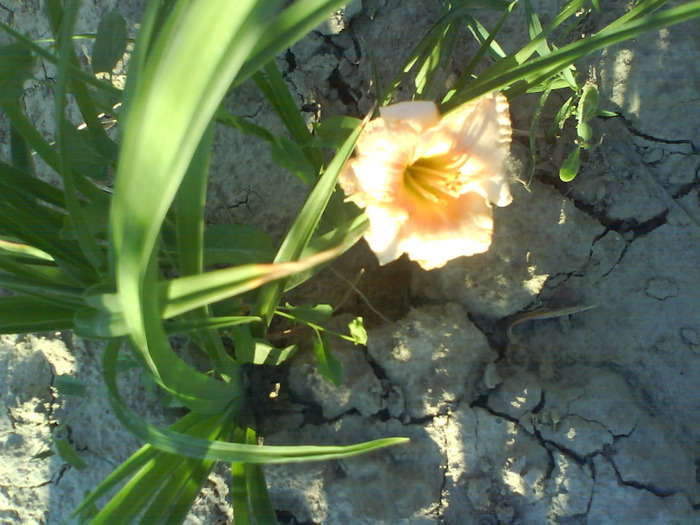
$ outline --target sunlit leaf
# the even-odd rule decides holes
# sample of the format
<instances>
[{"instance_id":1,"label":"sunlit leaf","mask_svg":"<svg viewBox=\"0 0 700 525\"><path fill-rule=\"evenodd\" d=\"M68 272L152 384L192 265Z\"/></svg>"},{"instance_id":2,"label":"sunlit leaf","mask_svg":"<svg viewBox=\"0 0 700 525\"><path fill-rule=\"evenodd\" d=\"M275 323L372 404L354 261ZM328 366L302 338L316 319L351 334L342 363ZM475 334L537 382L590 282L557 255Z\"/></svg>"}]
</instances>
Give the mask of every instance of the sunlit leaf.
<instances>
[{"instance_id":1,"label":"sunlit leaf","mask_svg":"<svg viewBox=\"0 0 700 525\"><path fill-rule=\"evenodd\" d=\"M596 86L588 83L583 89L583 92L580 99L578 109L580 119L587 122L594 118L598 114L599 96L598 90Z\"/></svg>"},{"instance_id":2,"label":"sunlit leaf","mask_svg":"<svg viewBox=\"0 0 700 525\"><path fill-rule=\"evenodd\" d=\"M580 165L580 147L576 147L567 157L564 161L560 169L559 175L561 180L565 182L569 182L575 178L578 172Z\"/></svg>"},{"instance_id":3,"label":"sunlit leaf","mask_svg":"<svg viewBox=\"0 0 700 525\"><path fill-rule=\"evenodd\" d=\"M368 340L368 335L364 326L362 317L358 317L349 323L348 327L355 344L362 345L366 345Z\"/></svg>"},{"instance_id":4,"label":"sunlit leaf","mask_svg":"<svg viewBox=\"0 0 700 525\"><path fill-rule=\"evenodd\" d=\"M314 346L318 370L323 376L336 386L340 386L343 381L343 369L342 362L332 354L330 342L325 332L322 333L315 329Z\"/></svg>"}]
</instances>

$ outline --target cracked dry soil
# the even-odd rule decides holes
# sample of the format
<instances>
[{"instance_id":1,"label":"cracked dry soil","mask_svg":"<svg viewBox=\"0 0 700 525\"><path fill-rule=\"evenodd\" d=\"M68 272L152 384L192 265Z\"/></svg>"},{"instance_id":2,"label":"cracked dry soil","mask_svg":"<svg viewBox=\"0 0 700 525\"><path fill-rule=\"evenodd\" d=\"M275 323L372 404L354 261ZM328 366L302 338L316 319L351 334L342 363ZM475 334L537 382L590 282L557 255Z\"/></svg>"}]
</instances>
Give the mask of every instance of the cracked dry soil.
<instances>
[{"instance_id":1,"label":"cracked dry soil","mask_svg":"<svg viewBox=\"0 0 700 525\"><path fill-rule=\"evenodd\" d=\"M281 522L304 524L590 524L700 524L700 268L700 85L698 69L700 25L693 21L608 50L578 66L598 83L602 106L621 116L595 122L597 142L573 183L561 184L553 167L559 152L541 149L541 163L529 188L513 182L514 203L496 211L493 247L485 254L453 261L443 269L425 273L405 259L379 269L366 247L359 245L297 294L293 300L343 305L332 325L341 330L353 315L364 315L371 336L366 349L338 342L334 350L345 366L346 382L337 389L320 377L304 348L287 369L251 375L268 444L344 444L391 435L410 436L411 444L341 461L269 467L266 471ZM63 334L41 334L0 340L0 523L59 523L90 489L140 445L113 420L100 386L98 345ZM363 115L374 103L369 53L374 57L380 77L387 80L439 13L439 1L366 0L353 3L278 59L308 121L337 114ZM267 146L223 129L217 140L209 207L210 220L254 223L279 238L306 195L303 185L271 162ZM225 468L216 469L188 518L188 523L230 523ZM252 84L229 99L231 109L281 133L281 126ZM124 396L154 422L165 424L174 417L160 407L154 395L129 376L124 384ZM4 3L3 19L38 38L49 31L37 22L35 1L15 8ZM67 438L89 467L80 472L49 452L57 425L66 425ZM24 98L29 114L51 133L46 106L51 88L37 84ZM85 399L56 397L54 384L57 374L72 374L91 385ZM81 30L90 31L116 1L85 1ZM523 43L522 14L516 11L500 39L508 52ZM522 97L512 103L513 126L526 130L537 99ZM514 140L510 165L514 178L527 179L527 142ZM574 315L525 320L523 312L597 305ZM591 32L622 12L626 2L609 2L609 8L587 22ZM139 2L119 7L132 25L138 18ZM475 49L467 39L458 51L457 69ZM534 2L545 22L553 15L552 3ZM363 270L357 286L373 309L347 286Z\"/></svg>"}]
</instances>

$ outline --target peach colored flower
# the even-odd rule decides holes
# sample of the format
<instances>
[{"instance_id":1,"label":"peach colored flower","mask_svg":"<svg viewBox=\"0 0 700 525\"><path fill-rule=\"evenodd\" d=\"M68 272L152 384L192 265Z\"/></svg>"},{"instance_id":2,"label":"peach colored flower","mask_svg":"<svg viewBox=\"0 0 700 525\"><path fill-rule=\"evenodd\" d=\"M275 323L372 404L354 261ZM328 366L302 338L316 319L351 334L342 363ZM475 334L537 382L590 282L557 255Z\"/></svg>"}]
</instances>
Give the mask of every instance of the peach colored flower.
<instances>
[{"instance_id":1,"label":"peach colored flower","mask_svg":"<svg viewBox=\"0 0 700 525\"><path fill-rule=\"evenodd\" d=\"M342 172L339 181L348 198L364 209L371 223L364 237L382 265L392 261L405 253L427 270L441 267L454 258L485 252L490 246L493 227L491 203L501 206L507 206L512 200L503 166L509 150L511 130L507 99L501 94L494 92L457 108L441 118L435 104L429 101L402 102L380 109L380 116L369 123L358 140L355 153Z\"/></svg>"}]
</instances>

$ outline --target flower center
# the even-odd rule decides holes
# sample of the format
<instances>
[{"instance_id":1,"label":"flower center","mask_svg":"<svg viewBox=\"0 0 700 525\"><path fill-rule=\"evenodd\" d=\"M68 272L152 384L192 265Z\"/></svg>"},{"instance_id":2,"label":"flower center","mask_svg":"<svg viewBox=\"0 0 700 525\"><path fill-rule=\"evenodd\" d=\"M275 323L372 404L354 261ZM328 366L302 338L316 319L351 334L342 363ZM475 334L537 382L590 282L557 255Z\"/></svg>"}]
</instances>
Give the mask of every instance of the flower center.
<instances>
[{"instance_id":1,"label":"flower center","mask_svg":"<svg viewBox=\"0 0 700 525\"><path fill-rule=\"evenodd\" d=\"M460 196L463 185L462 175L459 170L463 167L469 156L465 153L459 153L449 152L444 154L428 157L421 157L404 170L404 186L410 193L423 199L438 203L443 203L452 198Z\"/></svg>"}]
</instances>

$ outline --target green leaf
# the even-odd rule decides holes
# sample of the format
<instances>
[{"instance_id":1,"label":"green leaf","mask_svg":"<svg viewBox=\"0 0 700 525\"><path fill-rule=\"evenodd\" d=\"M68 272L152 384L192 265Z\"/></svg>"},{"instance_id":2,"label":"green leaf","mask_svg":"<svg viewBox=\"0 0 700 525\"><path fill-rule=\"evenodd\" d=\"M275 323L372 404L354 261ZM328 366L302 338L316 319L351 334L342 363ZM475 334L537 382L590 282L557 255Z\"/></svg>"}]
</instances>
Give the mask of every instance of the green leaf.
<instances>
[{"instance_id":1,"label":"green leaf","mask_svg":"<svg viewBox=\"0 0 700 525\"><path fill-rule=\"evenodd\" d=\"M37 297L17 296L0 297L0 333L7 334L58 331L73 328L73 316L76 308L63 307L55 304L49 298L41 299Z\"/></svg>"},{"instance_id":2,"label":"green leaf","mask_svg":"<svg viewBox=\"0 0 700 525\"><path fill-rule=\"evenodd\" d=\"M246 118L234 115L221 105L216 112L216 120L220 123L234 128L247 135L252 135L268 142L273 143L276 141L276 136L266 128L249 121Z\"/></svg>"},{"instance_id":3,"label":"green leaf","mask_svg":"<svg viewBox=\"0 0 700 525\"><path fill-rule=\"evenodd\" d=\"M167 516L174 505L185 504L185 501L178 501L178 494L185 490L192 475L200 475L202 462L197 458L190 459L177 454L158 452L150 457L121 489L118 493L114 495L90 524L129 525L135 522L137 517L141 517L140 523L170 523ZM210 440L218 438L223 432L226 438L232 422L220 415L211 417L201 418L188 427L186 431L188 435Z\"/></svg>"},{"instance_id":4,"label":"green leaf","mask_svg":"<svg viewBox=\"0 0 700 525\"><path fill-rule=\"evenodd\" d=\"M269 264L252 264L212 271L202 274L182 277L169 281L159 283L161 301L163 305L162 316L169 318L186 312L192 309L225 299L255 289L266 283L285 278L295 273L301 272L332 259L338 255L339 249L320 253L296 262L280 262Z\"/></svg>"},{"instance_id":5,"label":"green leaf","mask_svg":"<svg viewBox=\"0 0 700 525\"><path fill-rule=\"evenodd\" d=\"M75 450L66 438L59 438L54 440L57 451L61 458L75 468L82 471L88 467L87 463L79 457Z\"/></svg>"},{"instance_id":6,"label":"green leaf","mask_svg":"<svg viewBox=\"0 0 700 525\"><path fill-rule=\"evenodd\" d=\"M561 166L559 175L561 180L564 182L569 182L575 178L578 172L580 164L580 150L581 148L577 146L567 157Z\"/></svg>"},{"instance_id":7,"label":"green leaf","mask_svg":"<svg viewBox=\"0 0 700 525\"><path fill-rule=\"evenodd\" d=\"M231 334L234 344L235 357L238 362L243 363L253 363L255 360L255 342L249 327L245 326L237 326L239 327L234 327L228 332Z\"/></svg>"},{"instance_id":8,"label":"green leaf","mask_svg":"<svg viewBox=\"0 0 700 525\"><path fill-rule=\"evenodd\" d=\"M87 390L88 386L84 381L80 380L73 376L65 374L61 374L56 376L54 381L54 385L60 394L68 396L79 397L84 397Z\"/></svg>"},{"instance_id":9,"label":"green leaf","mask_svg":"<svg viewBox=\"0 0 700 525\"><path fill-rule=\"evenodd\" d=\"M86 497L81 503L79 507L73 512L73 516L79 515L94 507L95 503L103 496L130 476L138 473L141 468L156 457L160 452L149 445L144 445L123 462L92 491ZM168 428L173 431L187 433L198 423L212 416L205 416L191 411Z\"/></svg>"},{"instance_id":10,"label":"green leaf","mask_svg":"<svg viewBox=\"0 0 700 525\"><path fill-rule=\"evenodd\" d=\"M138 523L142 525L150 525L154 523L183 523L190 508L199 494L204 483L207 479L214 465L213 461L209 460L205 461L194 459L187 459L180 462L177 468L165 476L157 475L153 481L157 483L164 476L165 482L150 500L150 505L144 510ZM110 513L109 519L111 520L114 513Z\"/></svg>"},{"instance_id":11,"label":"green leaf","mask_svg":"<svg viewBox=\"0 0 700 525\"><path fill-rule=\"evenodd\" d=\"M593 135L593 131L591 126L586 122L579 122L577 125L577 133L580 141L584 144L589 143Z\"/></svg>"},{"instance_id":12,"label":"green leaf","mask_svg":"<svg viewBox=\"0 0 700 525\"><path fill-rule=\"evenodd\" d=\"M116 64L122 57L126 50L127 38L126 22L117 9L113 9L100 21L95 41L92 50L92 68L94 73L107 72L111 72L114 68Z\"/></svg>"},{"instance_id":13,"label":"green leaf","mask_svg":"<svg viewBox=\"0 0 700 525\"><path fill-rule=\"evenodd\" d=\"M326 334L315 330L314 347L319 372L327 379L336 386L340 386L343 381L343 369L342 362L335 357L332 353L329 339Z\"/></svg>"},{"instance_id":14,"label":"green leaf","mask_svg":"<svg viewBox=\"0 0 700 525\"><path fill-rule=\"evenodd\" d=\"M345 142L318 181L302 208L284 239L275 257L275 262L281 262L298 260L309 243L332 196L341 170L349 158L363 127L359 126ZM278 305L286 284L284 280L277 283L263 288L253 313L262 317L264 321L266 329ZM345 247L341 244L335 254L339 254Z\"/></svg>"},{"instance_id":15,"label":"green leaf","mask_svg":"<svg viewBox=\"0 0 700 525\"><path fill-rule=\"evenodd\" d=\"M440 40L446 33L452 23L469 12L473 6L462 5L449 10L440 17L411 52L402 66L392 79L386 94L380 102L381 107L390 103L397 89L403 82L410 71L417 67L419 71L417 81L421 83L420 72L426 81L426 76L430 70L434 71L437 67L439 56L439 49L436 57L434 51L440 47Z\"/></svg>"},{"instance_id":16,"label":"green leaf","mask_svg":"<svg viewBox=\"0 0 700 525\"><path fill-rule=\"evenodd\" d=\"M260 365L277 366L279 365L293 356L297 349L296 345L292 345L282 348L278 348L274 346L265 339L256 339L255 342L254 357L252 363Z\"/></svg>"},{"instance_id":17,"label":"green leaf","mask_svg":"<svg viewBox=\"0 0 700 525\"><path fill-rule=\"evenodd\" d=\"M72 168L75 159L69 148L70 135L73 125L66 117L67 96L69 92L69 88L73 83L69 75L69 65L78 62L72 40L73 32L77 19L80 4L79 0L68 0L64 2L51 1L46 4L47 12L53 29L59 59L54 90L54 110L56 151L58 155L58 167L57 171L63 182L65 198L81 251L89 265L92 272L96 273L106 265L104 253L89 230L86 219L80 205L77 182L80 178ZM85 86L76 89L77 85L73 85L77 102L84 108L84 101L78 102L78 92L84 94ZM89 98L81 95L80 99ZM95 119L94 113L89 118Z\"/></svg>"},{"instance_id":18,"label":"green leaf","mask_svg":"<svg viewBox=\"0 0 700 525\"><path fill-rule=\"evenodd\" d=\"M63 196L63 192L57 188L33 176L31 172L22 170L0 161L0 187L8 187L25 194L30 195L33 199L42 200L57 207L65 209L65 200ZM15 129L13 125L12 129Z\"/></svg>"},{"instance_id":19,"label":"green leaf","mask_svg":"<svg viewBox=\"0 0 700 525\"><path fill-rule=\"evenodd\" d=\"M573 97L569 97L561 106L556 115L548 132L548 138L552 138L557 135L563 130L566 120L573 114L574 110L573 102L574 102Z\"/></svg>"},{"instance_id":20,"label":"green leaf","mask_svg":"<svg viewBox=\"0 0 700 525\"><path fill-rule=\"evenodd\" d=\"M532 6L531 0L524 0L525 15L527 20L528 35L531 40L537 39L537 44L536 51L540 56L544 56L550 53L549 43L548 45L546 38L539 39L537 38L542 32L542 27L538 17Z\"/></svg>"},{"instance_id":21,"label":"green leaf","mask_svg":"<svg viewBox=\"0 0 700 525\"><path fill-rule=\"evenodd\" d=\"M613 23L593 36L570 43L544 57L540 57L524 62L539 42L534 41L518 54L496 64L488 69L466 88L449 100L440 110L445 113L464 103L477 98L489 92L507 87L506 94L510 99L567 68L576 60L597 50L628 39L635 38L646 32L676 24L700 15L700 0L695 0L645 17L639 16L632 20L626 19L624 23ZM560 14L543 30L543 34L547 33L548 29L561 23L562 15L571 16L583 0L568 3Z\"/></svg>"},{"instance_id":22,"label":"green leaf","mask_svg":"<svg viewBox=\"0 0 700 525\"><path fill-rule=\"evenodd\" d=\"M56 454L53 450L47 449L44 450L32 456L33 461L34 460L40 460L47 459L54 456Z\"/></svg>"},{"instance_id":23,"label":"green leaf","mask_svg":"<svg viewBox=\"0 0 700 525\"><path fill-rule=\"evenodd\" d=\"M264 76L261 71L253 75L253 79L261 90L288 130L294 142L300 147L304 147L311 143L312 136L297 106L286 82L275 61L271 59L263 68ZM312 182L314 181L324 161L321 154L318 150L305 149L300 152L304 155L313 174ZM288 149L287 145L282 144L283 149Z\"/></svg>"},{"instance_id":24,"label":"green leaf","mask_svg":"<svg viewBox=\"0 0 700 525\"><path fill-rule=\"evenodd\" d=\"M237 462L232 462L231 466L232 478L232 502L236 525L250 525L254 523L258 525L277 525L278 523L274 507L269 495L263 469L258 465L254 465ZM257 445L257 437L255 431L250 428L237 428L234 433L234 442L252 445ZM255 520L251 521L251 513Z\"/></svg>"},{"instance_id":25,"label":"green leaf","mask_svg":"<svg viewBox=\"0 0 700 525\"><path fill-rule=\"evenodd\" d=\"M359 212L356 207L356 215L350 220L338 227L325 234L313 239L304 250L302 254L304 258L331 248L342 242L340 254L344 253L361 239L368 226L369 222L367 216ZM315 274L322 266L319 266L305 272L295 274L289 278L285 286L285 291L288 291L303 283ZM354 206L350 202L348 205Z\"/></svg>"},{"instance_id":26,"label":"green leaf","mask_svg":"<svg viewBox=\"0 0 700 525\"><path fill-rule=\"evenodd\" d=\"M326 20L328 16L347 2L347 0L296 0L277 16L271 19L252 52L248 54L242 67L234 82L234 87L239 85L260 69L271 60Z\"/></svg>"},{"instance_id":27,"label":"green leaf","mask_svg":"<svg viewBox=\"0 0 700 525\"><path fill-rule=\"evenodd\" d=\"M34 165L31 150L27 142L15 127L10 124L10 144L12 164L14 167L27 173L34 174Z\"/></svg>"},{"instance_id":28,"label":"green leaf","mask_svg":"<svg viewBox=\"0 0 700 525\"><path fill-rule=\"evenodd\" d=\"M314 306L305 305L296 307L287 303L281 310L293 317L298 321L309 323L318 324L332 317L333 309L330 305L322 304Z\"/></svg>"},{"instance_id":29,"label":"green leaf","mask_svg":"<svg viewBox=\"0 0 700 525\"><path fill-rule=\"evenodd\" d=\"M97 180L103 180L109 175L108 167L116 165L117 159L117 147L113 142L109 141L111 152L106 157L104 151L94 147L88 130L78 130L71 126L66 126L64 133L64 141L65 154L70 156L72 160L71 163L72 168L87 177Z\"/></svg>"},{"instance_id":30,"label":"green leaf","mask_svg":"<svg viewBox=\"0 0 700 525\"><path fill-rule=\"evenodd\" d=\"M298 262L243 265L175 279L158 283L159 307L158 320L171 318L201 307L250 291L268 282L296 273L303 272L338 255L338 250L330 250L312 256ZM84 297L90 308L79 309L75 317L75 327L82 337L91 338L109 338L127 335L129 330L124 318L121 301L118 295L110 291L110 287L97 286L92 288ZM201 321L206 324L206 320Z\"/></svg>"},{"instance_id":31,"label":"green leaf","mask_svg":"<svg viewBox=\"0 0 700 525\"><path fill-rule=\"evenodd\" d=\"M35 59L31 52L20 44L11 44L0 47L0 100L4 103L14 103L22 96L24 91L23 87L25 80L31 78L35 64Z\"/></svg>"},{"instance_id":32,"label":"green leaf","mask_svg":"<svg viewBox=\"0 0 700 525\"><path fill-rule=\"evenodd\" d=\"M216 224L207 226L204 236L205 265L226 264L235 264L239 265L257 263L270 263L275 255L272 243L268 235L254 227L249 225L233 224Z\"/></svg>"},{"instance_id":33,"label":"green leaf","mask_svg":"<svg viewBox=\"0 0 700 525\"><path fill-rule=\"evenodd\" d=\"M93 201L85 205L81 206L82 213L86 219L86 225L91 234L99 237L103 239L107 239L108 225L108 218L109 210L105 208L102 202ZM59 234L61 239L66 240L76 240L76 234L75 229L71 219L68 216L63 219L63 226Z\"/></svg>"},{"instance_id":34,"label":"green leaf","mask_svg":"<svg viewBox=\"0 0 700 525\"><path fill-rule=\"evenodd\" d=\"M296 346L290 346L283 349L276 348L264 339L254 339L248 326L239 326L231 329L230 332L233 338L235 351L235 355L237 362L250 364L276 366L291 357L296 349Z\"/></svg>"},{"instance_id":35,"label":"green leaf","mask_svg":"<svg viewBox=\"0 0 700 525\"><path fill-rule=\"evenodd\" d=\"M597 88L589 84L585 86L577 107L577 119L578 117L577 131L578 135L583 142L589 142L592 137L592 131L591 127L588 123L599 114L599 97Z\"/></svg>"},{"instance_id":36,"label":"green leaf","mask_svg":"<svg viewBox=\"0 0 700 525\"><path fill-rule=\"evenodd\" d=\"M548 86L542 93L539 100L532 118L529 134L530 162L530 166L528 184L531 182L534 175L536 164L536 136L541 116L542 110L551 92L551 86Z\"/></svg>"},{"instance_id":37,"label":"green leaf","mask_svg":"<svg viewBox=\"0 0 700 525\"><path fill-rule=\"evenodd\" d=\"M363 317L358 317L348 324L351 337L353 338L355 344L360 345L367 345L368 336L363 324Z\"/></svg>"},{"instance_id":38,"label":"green leaf","mask_svg":"<svg viewBox=\"0 0 700 525\"><path fill-rule=\"evenodd\" d=\"M235 381L225 382L198 371L180 358L169 344L162 322L162 287L158 282L157 254L164 221L203 136L242 65L276 14L281 0L221 2L217 0L179 1L170 4L171 9L157 29L158 3L150 3L132 59L120 122L121 131L120 154L110 218L110 253L119 294L120 309L135 349L161 386L191 409L208 413L222 412L232 403L238 403L243 395L240 372ZM238 293L224 274L187 276L179 283L182 301L169 314L174 316L181 306L187 311ZM237 282L242 287L260 285L248 276ZM262 272L270 275L269 268Z\"/></svg>"},{"instance_id":39,"label":"green leaf","mask_svg":"<svg viewBox=\"0 0 700 525\"><path fill-rule=\"evenodd\" d=\"M337 149L342 145L361 122L358 118L338 115L329 117L318 123L314 127L315 139L313 143L314 147Z\"/></svg>"},{"instance_id":40,"label":"green leaf","mask_svg":"<svg viewBox=\"0 0 700 525\"><path fill-rule=\"evenodd\" d=\"M291 172L301 179L306 185L311 185L316 181L317 175L316 171L305 155L304 150L296 143L282 137L278 137L276 141L271 144L272 159L279 166Z\"/></svg>"},{"instance_id":41,"label":"green leaf","mask_svg":"<svg viewBox=\"0 0 700 525\"><path fill-rule=\"evenodd\" d=\"M255 523L259 525L277 525L278 521L274 506L269 494L263 468L259 465L245 465L247 491L255 519Z\"/></svg>"},{"instance_id":42,"label":"green leaf","mask_svg":"<svg viewBox=\"0 0 700 525\"><path fill-rule=\"evenodd\" d=\"M408 442L408 438L383 438L355 445L341 446L265 446L249 445L198 438L170 430L163 430L141 419L124 404L117 387L115 369L120 343L109 343L103 355L103 367L105 379L108 388L110 405L118 419L135 435L159 450L194 458L255 463L283 463L318 460L338 459L364 453L385 447ZM231 418L231 408L220 415L226 418Z\"/></svg>"},{"instance_id":43,"label":"green leaf","mask_svg":"<svg viewBox=\"0 0 700 525\"><path fill-rule=\"evenodd\" d=\"M181 333L186 333L198 330L219 330L260 321L260 317L248 316L226 316L222 317L208 317L201 319L197 319L165 323L166 333L170 334Z\"/></svg>"}]
</instances>

